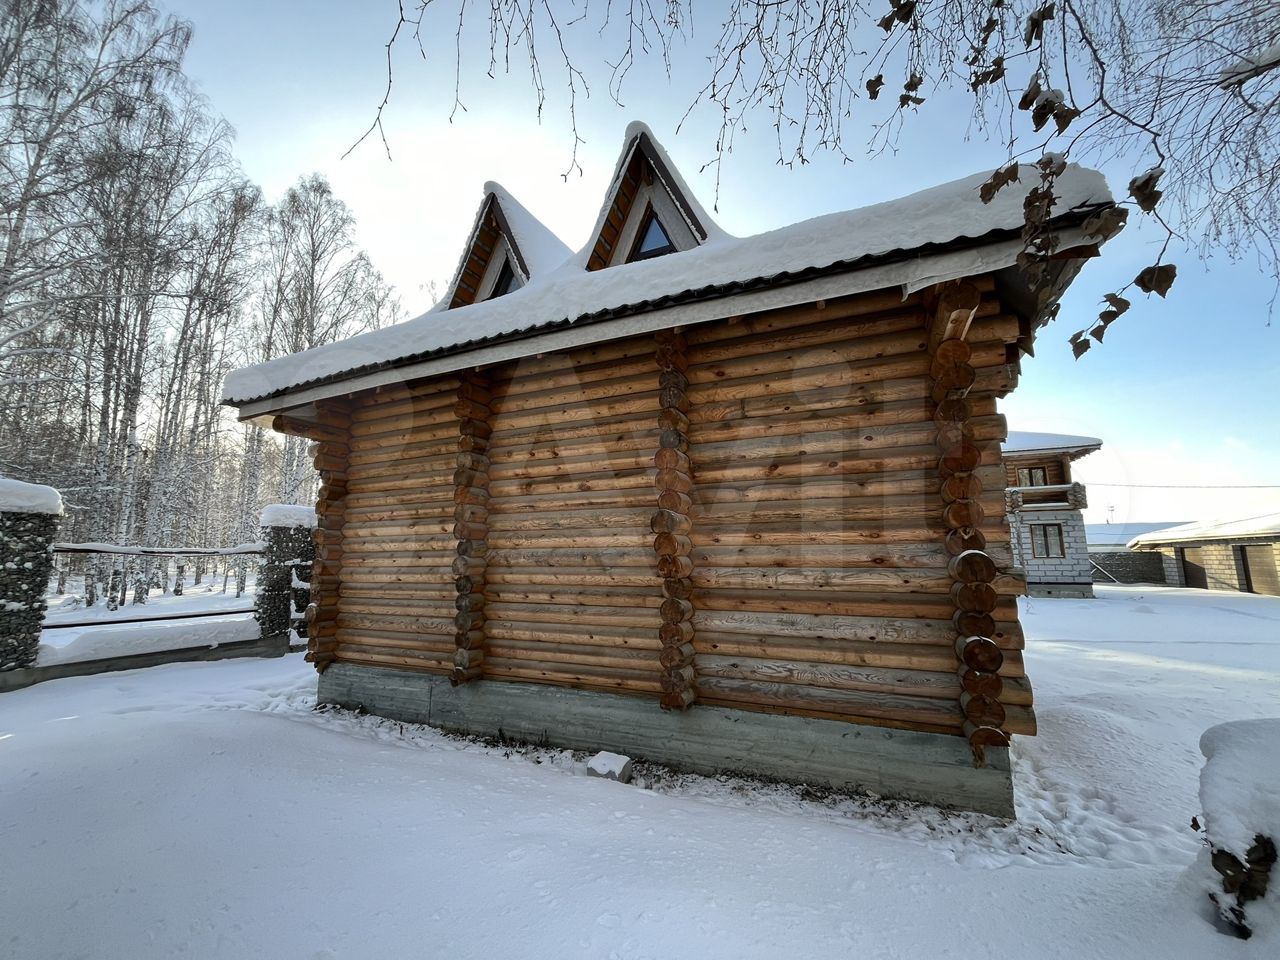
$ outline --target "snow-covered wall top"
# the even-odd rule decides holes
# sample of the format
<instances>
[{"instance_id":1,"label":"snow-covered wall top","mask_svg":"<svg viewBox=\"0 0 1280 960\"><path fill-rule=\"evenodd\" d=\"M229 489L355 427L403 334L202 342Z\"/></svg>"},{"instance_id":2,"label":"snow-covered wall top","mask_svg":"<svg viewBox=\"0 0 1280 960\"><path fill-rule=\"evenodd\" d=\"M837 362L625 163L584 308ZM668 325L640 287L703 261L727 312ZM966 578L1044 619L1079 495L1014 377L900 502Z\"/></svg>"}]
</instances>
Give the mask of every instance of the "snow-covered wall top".
<instances>
[{"instance_id":1,"label":"snow-covered wall top","mask_svg":"<svg viewBox=\"0 0 1280 960\"><path fill-rule=\"evenodd\" d=\"M51 514L60 516L63 512L63 503L59 492L52 487L24 482L8 478L0 477L0 511L5 512Z\"/></svg>"},{"instance_id":2,"label":"snow-covered wall top","mask_svg":"<svg viewBox=\"0 0 1280 960\"><path fill-rule=\"evenodd\" d=\"M444 352L462 352L497 337L529 333L552 324L572 323L610 312L634 311L691 291L708 290L852 263L866 258L1020 229L1024 221L1023 202L1029 190L1040 182L1037 169L1024 165L1018 181L1000 190L989 204L981 201L978 188L990 177L987 171L899 199L855 210L830 214L748 238L733 238L710 224L708 242L690 250L588 273L584 267L590 250L586 248L509 295L452 310L435 309L404 323L232 372L224 383L224 403L243 403L359 371ZM1102 174L1071 164L1056 182L1057 214L1112 201ZM921 257L918 269L920 277L931 276L928 261Z\"/></svg>"},{"instance_id":3,"label":"snow-covered wall top","mask_svg":"<svg viewBox=\"0 0 1280 960\"><path fill-rule=\"evenodd\" d=\"M1252 845L1257 834L1280 840L1280 765L1275 762L1276 743L1280 735L1280 719L1254 719L1228 722L1209 728L1200 739L1200 748L1207 761L1200 785L1200 798L1211 836L1219 845L1242 853Z\"/></svg>"},{"instance_id":4,"label":"snow-covered wall top","mask_svg":"<svg viewBox=\"0 0 1280 960\"><path fill-rule=\"evenodd\" d=\"M1008 437L1003 446L1004 453L1076 453L1083 454L1101 447L1102 439L1092 437L1038 432L1009 431Z\"/></svg>"},{"instance_id":5,"label":"snow-covered wall top","mask_svg":"<svg viewBox=\"0 0 1280 960\"><path fill-rule=\"evenodd\" d=\"M1167 543L1232 539L1280 537L1280 512L1237 520L1194 522L1171 527L1139 535L1129 542L1129 547Z\"/></svg>"},{"instance_id":6,"label":"snow-covered wall top","mask_svg":"<svg viewBox=\"0 0 1280 960\"><path fill-rule=\"evenodd\" d=\"M284 504L271 504L264 507L260 519L260 525L264 527L314 527L316 523L315 507L308 505Z\"/></svg>"}]
</instances>

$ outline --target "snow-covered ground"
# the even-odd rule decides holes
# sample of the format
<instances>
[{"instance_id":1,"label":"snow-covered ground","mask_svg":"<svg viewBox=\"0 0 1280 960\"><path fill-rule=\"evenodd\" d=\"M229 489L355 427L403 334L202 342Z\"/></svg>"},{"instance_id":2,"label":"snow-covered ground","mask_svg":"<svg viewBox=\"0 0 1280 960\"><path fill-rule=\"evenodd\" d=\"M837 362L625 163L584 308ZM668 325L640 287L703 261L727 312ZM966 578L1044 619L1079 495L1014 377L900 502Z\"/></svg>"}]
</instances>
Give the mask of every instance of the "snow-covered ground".
<instances>
[{"instance_id":1,"label":"snow-covered ground","mask_svg":"<svg viewBox=\"0 0 1280 960\"><path fill-rule=\"evenodd\" d=\"M251 578L246 592L237 598L233 581L224 594L220 581L185 587L181 597L152 589L146 604L126 604L112 611L102 602L86 608L77 596L50 597L36 665L40 666L202 646L212 647L231 642L257 639L260 630L251 613L229 613L253 609L255 581ZM188 618L193 614L224 612L228 615Z\"/></svg>"},{"instance_id":2,"label":"snow-covered ground","mask_svg":"<svg viewBox=\"0 0 1280 960\"><path fill-rule=\"evenodd\" d=\"M1101 588L1097 601L1035 600L1027 603L1028 668L1036 685L1041 736L1019 739L1016 757L1020 820L1014 824L900 804L826 797L803 788L674 775L638 764L632 786L585 776L585 759L563 752L486 746L375 718L313 709L314 675L299 658L178 665L52 682L0 696L0 945L14 958L112 957L445 958L847 958L1275 958L1280 939L1261 934L1244 943L1216 931L1207 899L1186 875L1200 844L1189 822L1198 811L1199 733L1228 719L1280 715L1280 600L1158 588Z\"/></svg>"},{"instance_id":3,"label":"snow-covered ground","mask_svg":"<svg viewBox=\"0 0 1280 960\"><path fill-rule=\"evenodd\" d=\"M250 609L254 606L256 576L252 575L248 578L246 591L239 598L235 594L235 581L233 577L223 592L222 577L198 585L186 584L181 597L152 588L145 604L127 603L113 611L101 600L92 607L86 607L78 595L49 595L45 626L54 626L68 623L103 622L149 618L160 619L180 615Z\"/></svg>"}]
</instances>

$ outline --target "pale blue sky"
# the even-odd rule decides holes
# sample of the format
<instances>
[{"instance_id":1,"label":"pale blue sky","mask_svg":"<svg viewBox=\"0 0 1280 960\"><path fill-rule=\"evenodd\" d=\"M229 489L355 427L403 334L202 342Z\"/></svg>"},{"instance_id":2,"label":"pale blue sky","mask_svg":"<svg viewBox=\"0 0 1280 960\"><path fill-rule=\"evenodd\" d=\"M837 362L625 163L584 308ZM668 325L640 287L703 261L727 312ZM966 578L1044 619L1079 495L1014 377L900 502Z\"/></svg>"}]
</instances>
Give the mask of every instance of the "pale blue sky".
<instances>
[{"instance_id":1,"label":"pale blue sky","mask_svg":"<svg viewBox=\"0 0 1280 960\"><path fill-rule=\"evenodd\" d=\"M700 110L677 136L675 131L703 62L700 42L713 36L710 21L675 58L672 85L660 70L636 68L621 107L606 95L607 70L590 43L580 50L593 93L579 108L581 175L559 176L569 164L571 142L558 73L546 65L551 97L539 125L531 86L517 62L511 77L485 78L486 47L463 51L480 62L464 79L462 98L468 109L448 121L453 94L452 60L424 65L406 43L398 59L394 98L385 118L393 159L372 139L343 161L340 156L371 120L385 81L384 45L395 22L395 0L279 4L238 0L172 0L167 7L196 25L187 73L238 133L237 152L246 172L273 199L302 174L320 170L357 215L362 243L414 315L430 306L429 284L447 284L487 179L499 181L575 249L591 228L629 119L648 122L705 205L716 201L714 175L698 168L713 156L715 114ZM1109 332L1106 344L1075 362L1064 340L1097 313L1097 296L1127 281L1154 256L1155 232L1131 228L1085 269L1064 302L1062 318L1040 334L1036 358L1025 360L1022 384L1003 406L1012 428L1099 435L1105 449L1076 464L1077 478L1091 484L1089 521L1226 519L1280 509L1280 490L1148 490L1101 484L1280 484L1280 328L1267 319L1273 284L1254 267L1215 260L1208 271L1190 253L1177 255L1180 275L1167 303L1136 296L1134 308ZM1006 158L999 144L968 137L969 119L963 98L932 97L903 132L898 152L846 164L826 155L793 170L779 165L768 116L760 115L722 169L717 219L731 234L748 235L820 214L865 205L993 167ZM1104 168L1117 194L1143 161L1137 159ZM848 144L859 147L870 127L850 122Z\"/></svg>"}]
</instances>

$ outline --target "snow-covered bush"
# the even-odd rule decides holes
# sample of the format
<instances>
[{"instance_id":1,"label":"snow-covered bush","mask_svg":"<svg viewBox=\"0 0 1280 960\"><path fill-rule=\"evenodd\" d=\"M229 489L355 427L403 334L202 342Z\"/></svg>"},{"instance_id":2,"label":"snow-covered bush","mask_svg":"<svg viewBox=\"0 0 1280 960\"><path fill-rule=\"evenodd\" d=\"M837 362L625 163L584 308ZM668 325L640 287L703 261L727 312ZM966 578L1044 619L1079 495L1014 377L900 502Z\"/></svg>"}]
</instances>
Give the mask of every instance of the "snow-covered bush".
<instances>
[{"instance_id":1,"label":"snow-covered bush","mask_svg":"<svg viewBox=\"0 0 1280 960\"><path fill-rule=\"evenodd\" d=\"M1223 920L1243 939L1255 934L1280 943L1280 869L1276 869L1277 845L1280 841L1280 727L1280 718L1229 722L1212 727L1201 736L1200 747L1207 761L1199 779L1205 847L1193 870Z\"/></svg>"}]
</instances>

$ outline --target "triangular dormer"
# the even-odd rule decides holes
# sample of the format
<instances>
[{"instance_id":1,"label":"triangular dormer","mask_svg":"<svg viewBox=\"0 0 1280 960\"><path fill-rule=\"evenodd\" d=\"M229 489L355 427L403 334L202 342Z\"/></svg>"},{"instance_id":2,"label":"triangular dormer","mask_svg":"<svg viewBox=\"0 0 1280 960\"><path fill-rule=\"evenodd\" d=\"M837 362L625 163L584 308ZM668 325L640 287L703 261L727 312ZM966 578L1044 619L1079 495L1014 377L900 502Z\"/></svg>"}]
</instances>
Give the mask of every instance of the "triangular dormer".
<instances>
[{"instance_id":1,"label":"triangular dormer","mask_svg":"<svg viewBox=\"0 0 1280 960\"><path fill-rule=\"evenodd\" d=\"M666 153L643 124L633 123L628 128L623 150L598 220L587 256L586 269L592 271L689 249L700 245L720 232L693 197Z\"/></svg>"},{"instance_id":2,"label":"triangular dormer","mask_svg":"<svg viewBox=\"0 0 1280 960\"><path fill-rule=\"evenodd\" d=\"M443 302L450 309L497 298L519 289L534 277L562 264L572 254L563 243L498 184L489 182L464 252Z\"/></svg>"}]
</instances>

